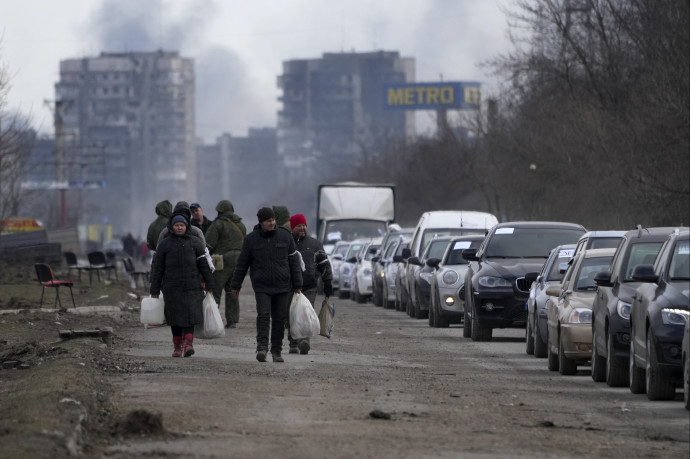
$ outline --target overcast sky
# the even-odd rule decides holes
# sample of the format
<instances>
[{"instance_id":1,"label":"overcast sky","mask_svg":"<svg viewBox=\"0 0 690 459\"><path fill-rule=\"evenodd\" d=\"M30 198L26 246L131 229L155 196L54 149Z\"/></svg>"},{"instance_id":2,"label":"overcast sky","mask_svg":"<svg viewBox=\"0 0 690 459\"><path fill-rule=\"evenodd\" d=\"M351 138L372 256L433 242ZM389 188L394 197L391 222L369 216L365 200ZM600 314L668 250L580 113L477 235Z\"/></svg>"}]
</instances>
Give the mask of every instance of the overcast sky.
<instances>
[{"instance_id":1,"label":"overcast sky","mask_svg":"<svg viewBox=\"0 0 690 459\"><path fill-rule=\"evenodd\" d=\"M507 22L502 10L511 0L349 0L345 2L324 0L0 0L0 63L10 75L11 87L8 96L8 108L31 114L39 131L53 135L52 116L44 101L54 99L54 85L59 77L59 60L95 56L103 52L178 50L182 56L195 59L197 94L197 135L210 143L224 131L236 136L246 136L248 127L275 126L279 107L276 79L282 71L282 62L293 59L317 58L327 52L399 51L402 57L415 57L417 82L448 81L477 81L483 83L485 94L495 83L490 75L477 64L509 49Z\"/></svg>"}]
</instances>

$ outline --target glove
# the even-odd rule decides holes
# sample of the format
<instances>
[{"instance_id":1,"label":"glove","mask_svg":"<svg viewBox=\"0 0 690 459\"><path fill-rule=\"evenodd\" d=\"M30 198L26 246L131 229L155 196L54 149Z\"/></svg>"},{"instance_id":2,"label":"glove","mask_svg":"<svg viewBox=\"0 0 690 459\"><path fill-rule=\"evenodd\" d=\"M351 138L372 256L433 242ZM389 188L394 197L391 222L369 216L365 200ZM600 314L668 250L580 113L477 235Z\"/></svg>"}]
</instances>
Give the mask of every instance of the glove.
<instances>
[{"instance_id":1,"label":"glove","mask_svg":"<svg viewBox=\"0 0 690 459\"><path fill-rule=\"evenodd\" d=\"M331 284L329 282L328 284L324 284L324 293L326 297L331 297L333 294L333 289Z\"/></svg>"}]
</instances>

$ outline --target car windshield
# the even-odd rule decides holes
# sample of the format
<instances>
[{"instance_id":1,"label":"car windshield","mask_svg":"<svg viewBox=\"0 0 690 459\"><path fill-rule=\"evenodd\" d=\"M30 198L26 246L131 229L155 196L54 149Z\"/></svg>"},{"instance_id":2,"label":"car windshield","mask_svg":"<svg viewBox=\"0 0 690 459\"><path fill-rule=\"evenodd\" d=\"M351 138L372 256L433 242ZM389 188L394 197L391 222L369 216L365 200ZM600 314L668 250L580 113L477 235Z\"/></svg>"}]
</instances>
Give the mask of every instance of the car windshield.
<instances>
[{"instance_id":1,"label":"car windshield","mask_svg":"<svg viewBox=\"0 0 690 459\"><path fill-rule=\"evenodd\" d=\"M349 245L345 244L338 246L334 249L333 254L339 254L343 256L343 258L346 254L349 247Z\"/></svg>"},{"instance_id":2,"label":"car windshield","mask_svg":"<svg viewBox=\"0 0 690 459\"><path fill-rule=\"evenodd\" d=\"M384 235L386 231L386 226L385 222L370 221L362 220L344 220L342 221L336 221L328 222L325 231L326 237L326 241L331 243L340 240L352 240L362 238L376 238Z\"/></svg>"},{"instance_id":3,"label":"car windshield","mask_svg":"<svg viewBox=\"0 0 690 459\"><path fill-rule=\"evenodd\" d=\"M649 265L653 265L660 250L663 242L649 242L647 243L637 243L632 245L630 251L624 271L624 276L622 280L624 282L633 282L632 273L636 266L644 264Z\"/></svg>"},{"instance_id":4,"label":"car windshield","mask_svg":"<svg viewBox=\"0 0 690 459\"><path fill-rule=\"evenodd\" d=\"M690 241L686 240L679 240L675 245L669 269L670 279L673 280L690 280Z\"/></svg>"},{"instance_id":5,"label":"car windshield","mask_svg":"<svg viewBox=\"0 0 690 459\"><path fill-rule=\"evenodd\" d=\"M563 263L568 263L572 257L574 253L574 249L567 249L563 250L559 250L558 257L556 258L551 266L546 281L562 281L564 274L560 272L560 265Z\"/></svg>"},{"instance_id":6,"label":"car windshield","mask_svg":"<svg viewBox=\"0 0 690 459\"><path fill-rule=\"evenodd\" d=\"M597 273L603 271L608 270L613 256L608 256L606 257L593 257L584 259L580 265L573 290L576 291L594 291L597 287L594 281L594 278Z\"/></svg>"},{"instance_id":7,"label":"car windshield","mask_svg":"<svg viewBox=\"0 0 690 459\"><path fill-rule=\"evenodd\" d=\"M373 244L367 247L366 253L364 257L364 260L369 261L376 255L376 251L372 252L371 248L372 249L379 249L381 245L373 245Z\"/></svg>"},{"instance_id":8,"label":"car windshield","mask_svg":"<svg viewBox=\"0 0 690 459\"><path fill-rule=\"evenodd\" d=\"M573 243L582 235L583 231L574 229L502 227L495 231L488 242L485 252L487 258L495 257L502 258L548 258L551 250L558 245Z\"/></svg>"},{"instance_id":9,"label":"car windshield","mask_svg":"<svg viewBox=\"0 0 690 459\"><path fill-rule=\"evenodd\" d=\"M363 244L359 243L352 243L349 247L346 256L344 257L346 261L347 260L353 257L356 257L359 252L361 249Z\"/></svg>"},{"instance_id":10,"label":"car windshield","mask_svg":"<svg viewBox=\"0 0 690 459\"><path fill-rule=\"evenodd\" d=\"M421 244L421 251L422 253L430 241L436 238L447 236L453 236L472 235L477 234L481 235L485 234L485 229L469 228L427 228L423 234Z\"/></svg>"},{"instance_id":11,"label":"car windshield","mask_svg":"<svg viewBox=\"0 0 690 459\"><path fill-rule=\"evenodd\" d=\"M425 259L436 258L441 258L445 252L450 242L449 240L432 240L427 251Z\"/></svg>"},{"instance_id":12,"label":"car windshield","mask_svg":"<svg viewBox=\"0 0 690 459\"><path fill-rule=\"evenodd\" d=\"M446 258L445 265L464 265L468 264L468 261L462 257L462 251L465 249L472 248L477 249L481 245L482 241L480 238L480 240L468 241L458 241L454 242L452 247L449 251Z\"/></svg>"}]
</instances>

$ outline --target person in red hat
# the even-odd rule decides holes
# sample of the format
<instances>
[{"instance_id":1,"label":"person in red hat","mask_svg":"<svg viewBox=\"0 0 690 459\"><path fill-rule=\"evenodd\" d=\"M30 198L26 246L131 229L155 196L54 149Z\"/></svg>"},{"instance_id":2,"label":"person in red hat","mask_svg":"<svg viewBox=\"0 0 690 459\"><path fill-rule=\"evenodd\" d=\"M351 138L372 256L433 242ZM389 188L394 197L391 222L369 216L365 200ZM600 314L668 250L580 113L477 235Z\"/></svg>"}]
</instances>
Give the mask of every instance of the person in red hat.
<instances>
[{"instance_id":1,"label":"person in red hat","mask_svg":"<svg viewBox=\"0 0 690 459\"><path fill-rule=\"evenodd\" d=\"M304 263L305 268L302 274L303 281L302 292L309 300L313 307L316 299L318 278L321 278L324 286L324 293L327 298L333 294L332 281L332 270L329 260L321 242L314 238L309 236L307 232L307 224L305 216L301 214L294 214L289 220L291 229L297 248L301 255ZM289 349L289 353L309 354L310 346L310 342L309 338L294 340L288 331Z\"/></svg>"}]
</instances>

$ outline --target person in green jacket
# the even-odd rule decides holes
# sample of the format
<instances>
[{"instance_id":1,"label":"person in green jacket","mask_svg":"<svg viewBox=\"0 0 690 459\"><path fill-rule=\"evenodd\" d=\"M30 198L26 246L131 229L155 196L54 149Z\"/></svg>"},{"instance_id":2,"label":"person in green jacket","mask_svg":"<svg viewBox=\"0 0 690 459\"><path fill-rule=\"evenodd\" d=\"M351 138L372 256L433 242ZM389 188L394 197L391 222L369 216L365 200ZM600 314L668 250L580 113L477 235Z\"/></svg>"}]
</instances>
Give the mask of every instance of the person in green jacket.
<instances>
[{"instance_id":1,"label":"person in green jacket","mask_svg":"<svg viewBox=\"0 0 690 459\"><path fill-rule=\"evenodd\" d=\"M241 218L234 213L234 205L228 200L220 200L215 209L218 213L217 217L211 224L205 234L207 246L211 255L219 254L223 256L223 269L218 269L213 273L214 279L213 295L219 306L223 290L225 290L225 306L226 328L235 328L239 318L239 300L231 292L230 283L235 269L235 265L244 241L246 230Z\"/></svg>"},{"instance_id":2,"label":"person in green jacket","mask_svg":"<svg viewBox=\"0 0 690 459\"><path fill-rule=\"evenodd\" d=\"M288 208L285 206L273 206L272 208L274 212L275 216L276 224L278 226L282 226L291 231L290 220L290 214Z\"/></svg>"},{"instance_id":3,"label":"person in green jacket","mask_svg":"<svg viewBox=\"0 0 690 459\"><path fill-rule=\"evenodd\" d=\"M166 228L173 213L173 206L167 199L158 203L155 208L155 211L158 216L149 226L147 233L146 243L149 251L155 251L161 231Z\"/></svg>"}]
</instances>

